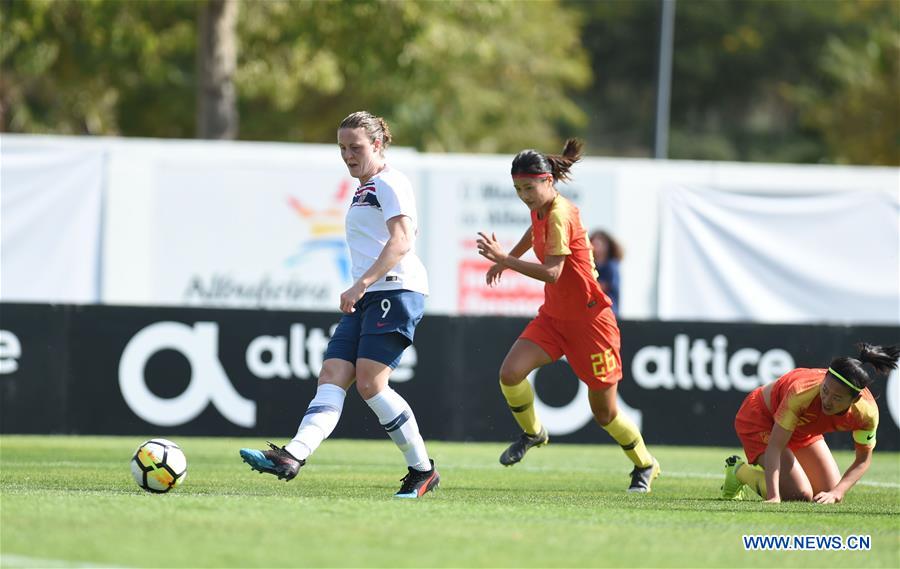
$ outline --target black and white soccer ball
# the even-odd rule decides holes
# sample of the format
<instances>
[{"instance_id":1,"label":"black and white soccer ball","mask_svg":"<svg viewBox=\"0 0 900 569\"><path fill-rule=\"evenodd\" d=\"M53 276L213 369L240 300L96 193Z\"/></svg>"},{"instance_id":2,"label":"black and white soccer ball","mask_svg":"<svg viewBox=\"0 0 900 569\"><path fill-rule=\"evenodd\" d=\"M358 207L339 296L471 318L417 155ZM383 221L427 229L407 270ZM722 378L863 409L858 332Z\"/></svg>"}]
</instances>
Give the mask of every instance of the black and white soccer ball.
<instances>
[{"instance_id":1,"label":"black and white soccer ball","mask_svg":"<svg viewBox=\"0 0 900 569\"><path fill-rule=\"evenodd\" d=\"M170 440L159 438L155 438L142 443L136 450L131 461L131 472L137 484L144 490L154 493L166 493L183 482L187 474L187 464L185 455L179 446Z\"/></svg>"}]
</instances>

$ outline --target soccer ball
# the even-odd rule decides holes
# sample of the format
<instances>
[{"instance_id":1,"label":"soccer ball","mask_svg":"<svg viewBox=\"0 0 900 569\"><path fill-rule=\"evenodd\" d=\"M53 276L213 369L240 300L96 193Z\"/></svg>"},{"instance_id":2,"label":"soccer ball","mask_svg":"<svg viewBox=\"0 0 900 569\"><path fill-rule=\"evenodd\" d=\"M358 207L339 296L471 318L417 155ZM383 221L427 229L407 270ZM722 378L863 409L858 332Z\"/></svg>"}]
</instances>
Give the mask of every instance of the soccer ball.
<instances>
[{"instance_id":1,"label":"soccer ball","mask_svg":"<svg viewBox=\"0 0 900 569\"><path fill-rule=\"evenodd\" d=\"M159 438L155 438L142 443L136 450L131 460L131 472L137 484L146 491L154 493L165 493L182 483L186 477L187 471L186 457L178 445L170 440Z\"/></svg>"}]
</instances>

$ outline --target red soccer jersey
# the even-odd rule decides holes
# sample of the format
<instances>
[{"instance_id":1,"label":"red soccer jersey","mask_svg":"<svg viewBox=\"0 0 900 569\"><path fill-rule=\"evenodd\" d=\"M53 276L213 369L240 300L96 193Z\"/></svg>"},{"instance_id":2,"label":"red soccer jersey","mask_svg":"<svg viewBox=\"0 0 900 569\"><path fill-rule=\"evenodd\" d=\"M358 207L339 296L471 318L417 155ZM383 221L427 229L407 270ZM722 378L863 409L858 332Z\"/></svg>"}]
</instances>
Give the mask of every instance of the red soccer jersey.
<instances>
[{"instance_id":1,"label":"red soccer jersey","mask_svg":"<svg viewBox=\"0 0 900 569\"><path fill-rule=\"evenodd\" d=\"M865 446L874 446L879 414L877 405L869 389L863 390L859 399L842 415L826 415L821 408L820 387L827 370L799 368L791 371L776 380L771 390L770 401L775 423L787 430L793 431L792 440L838 431L854 431L854 439L857 444Z\"/></svg>"},{"instance_id":2,"label":"red soccer jersey","mask_svg":"<svg viewBox=\"0 0 900 569\"><path fill-rule=\"evenodd\" d=\"M564 266L556 283L547 283L544 288L545 300L541 310L553 318L568 320L583 318L588 315L588 309L598 305L590 314L597 314L600 309L612 305L610 300L599 285L593 259L593 252L587 237L587 233L581 222L578 207L559 194L553 202L547 214L543 219L539 219L536 211L531 211L532 227L532 246L537 258L543 263L547 255L565 256Z\"/></svg>"}]
</instances>

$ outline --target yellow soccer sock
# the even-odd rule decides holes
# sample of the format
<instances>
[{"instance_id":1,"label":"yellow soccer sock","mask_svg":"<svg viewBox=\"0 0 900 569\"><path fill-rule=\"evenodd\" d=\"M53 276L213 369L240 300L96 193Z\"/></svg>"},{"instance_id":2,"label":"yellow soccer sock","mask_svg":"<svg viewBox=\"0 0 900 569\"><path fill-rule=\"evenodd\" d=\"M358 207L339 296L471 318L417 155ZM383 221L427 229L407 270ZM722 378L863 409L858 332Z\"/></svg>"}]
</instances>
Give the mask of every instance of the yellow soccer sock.
<instances>
[{"instance_id":1,"label":"yellow soccer sock","mask_svg":"<svg viewBox=\"0 0 900 569\"><path fill-rule=\"evenodd\" d=\"M635 424L623 415L620 412L611 422L603 427L621 447L630 460L639 468L645 468L651 465L653 460L645 445L642 437Z\"/></svg>"},{"instance_id":2,"label":"yellow soccer sock","mask_svg":"<svg viewBox=\"0 0 900 569\"><path fill-rule=\"evenodd\" d=\"M764 499L767 497L767 492L765 476L765 472L761 467L744 463L739 465L735 470L735 475L738 480L746 485Z\"/></svg>"},{"instance_id":3,"label":"yellow soccer sock","mask_svg":"<svg viewBox=\"0 0 900 569\"><path fill-rule=\"evenodd\" d=\"M501 390L515 419L526 434L533 435L539 434L543 426L536 414L534 407L534 394L529 381L524 380L513 387L500 382Z\"/></svg>"}]
</instances>

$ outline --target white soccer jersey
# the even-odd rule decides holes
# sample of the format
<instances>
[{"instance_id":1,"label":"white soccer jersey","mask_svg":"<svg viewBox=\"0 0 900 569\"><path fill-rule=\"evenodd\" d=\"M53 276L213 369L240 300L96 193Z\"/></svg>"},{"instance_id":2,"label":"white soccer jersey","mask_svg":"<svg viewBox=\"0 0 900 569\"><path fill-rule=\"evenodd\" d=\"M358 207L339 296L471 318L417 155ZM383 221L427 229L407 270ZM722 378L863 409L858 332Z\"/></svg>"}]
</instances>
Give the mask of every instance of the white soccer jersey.
<instances>
[{"instance_id":1,"label":"white soccer jersey","mask_svg":"<svg viewBox=\"0 0 900 569\"><path fill-rule=\"evenodd\" d=\"M386 166L383 170L357 189L346 217L346 235L352 263L352 276L355 282L373 265L390 237L386 223L390 219L401 214L409 217L415 230L410 250L396 266L383 277L368 287L367 291L375 291L403 289L428 294L427 271L415 252L415 236L418 232L418 216L412 186L405 175Z\"/></svg>"}]
</instances>

